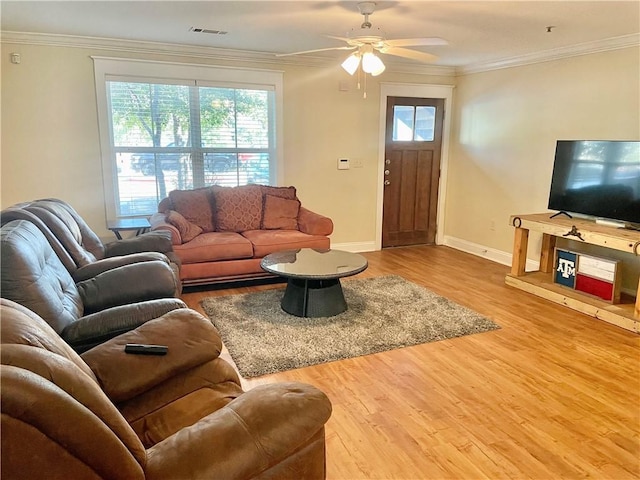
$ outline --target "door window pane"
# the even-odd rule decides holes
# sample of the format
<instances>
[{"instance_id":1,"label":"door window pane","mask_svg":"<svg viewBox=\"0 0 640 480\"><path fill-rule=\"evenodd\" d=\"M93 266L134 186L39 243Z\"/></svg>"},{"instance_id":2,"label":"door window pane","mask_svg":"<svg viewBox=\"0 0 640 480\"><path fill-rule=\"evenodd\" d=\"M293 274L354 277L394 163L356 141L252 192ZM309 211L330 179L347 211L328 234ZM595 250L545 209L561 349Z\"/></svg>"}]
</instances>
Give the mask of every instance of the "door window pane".
<instances>
[{"instance_id":1,"label":"door window pane","mask_svg":"<svg viewBox=\"0 0 640 480\"><path fill-rule=\"evenodd\" d=\"M417 106L416 111L414 141L433 141L434 139L435 118L436 108L432 106Z\"/></svg>"},{"instance_id":2,"label":"door window pane","mask_svg":"<svg viewBox=\"0 0 640 480\"><path fill-rule=\"evenodd\" d=\"M413 139L414 117L414 107L410 106L401 106L395 105L393 113L393 141L410 141Z\"/></svg>"}]
</instances>

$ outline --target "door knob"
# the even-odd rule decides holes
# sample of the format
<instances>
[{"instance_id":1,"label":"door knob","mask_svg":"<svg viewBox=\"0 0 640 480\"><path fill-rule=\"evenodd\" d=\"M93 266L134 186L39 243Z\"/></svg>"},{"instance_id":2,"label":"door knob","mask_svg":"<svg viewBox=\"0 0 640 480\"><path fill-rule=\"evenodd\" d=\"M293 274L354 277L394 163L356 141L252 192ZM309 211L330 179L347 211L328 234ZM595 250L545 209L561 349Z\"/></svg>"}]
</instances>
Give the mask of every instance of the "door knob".
<instances>
[{"instance_id":1,"label":"door knob","mask_svg":"<svg viewBox=\"0 0 640 480\"><path fill-rule=\"evenodd\" d=\"M389 180L385 180L384 183L385 186L390 185L390 181Z\"/></svg>"},{"instance_id":2,"label":"door knob","mask_svg":"<svg viewBox=\"0 0 640 480\"><path fill-rule=\"evenodd\" d=\"M388 175L387 176L391 173L390 172L388 169L384 171L384 175Z\"/></svg>"}]
</instances>

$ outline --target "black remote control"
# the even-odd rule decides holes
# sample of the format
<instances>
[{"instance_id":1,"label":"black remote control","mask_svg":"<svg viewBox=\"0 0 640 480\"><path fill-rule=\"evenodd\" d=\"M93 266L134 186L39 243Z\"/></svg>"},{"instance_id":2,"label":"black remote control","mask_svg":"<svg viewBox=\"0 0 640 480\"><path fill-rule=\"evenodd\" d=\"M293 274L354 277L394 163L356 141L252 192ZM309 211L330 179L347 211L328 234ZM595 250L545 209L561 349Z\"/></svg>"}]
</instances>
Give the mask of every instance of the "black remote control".
<instances>
[{"instance_id":1,"label":"black remote control","mask_svg":"<svg viewBox=\"0 0 640 480\"><path fill-rule=\"evenodd\" d=\"M168 347L163 345L134 344L126 344L124 349L125 353L147 355L166 355L168 351Z\"/></svg>"}]
</instances>

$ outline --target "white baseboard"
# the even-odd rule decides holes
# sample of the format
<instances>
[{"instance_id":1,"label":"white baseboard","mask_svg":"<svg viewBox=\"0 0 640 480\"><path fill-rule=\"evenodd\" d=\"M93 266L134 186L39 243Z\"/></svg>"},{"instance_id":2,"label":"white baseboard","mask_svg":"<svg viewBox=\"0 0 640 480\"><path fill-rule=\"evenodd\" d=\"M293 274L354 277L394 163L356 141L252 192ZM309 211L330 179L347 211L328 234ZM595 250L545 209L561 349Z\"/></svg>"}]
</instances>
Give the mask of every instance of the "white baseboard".
<instances>
[{"instance_id":1,"label":"white baseboard","mask_svg":"<svg viewBox=\"0 0 640 480\"><path fill-rule=\"evenodd\" d=\"M359 242L337 243L332 243L330 248L337 250L341 250L350 252L355 253L376 251L376 244L374 240L370 242Z\"/></svg>"},{"instance_id":2,"label":"white baseboard","mask_svg":"<svg viewBox=\"0 0 640 480\"><path fill-rule=\"evenodd\" d=\"M481 257L486 258L497 263L509 266L512 264L512 254L454 237L448 236L444 236L444 245ZM535 271L539 269L539 262L531 259L527 259L526 266L526 271Z\"/></svg>"}]
</instances>

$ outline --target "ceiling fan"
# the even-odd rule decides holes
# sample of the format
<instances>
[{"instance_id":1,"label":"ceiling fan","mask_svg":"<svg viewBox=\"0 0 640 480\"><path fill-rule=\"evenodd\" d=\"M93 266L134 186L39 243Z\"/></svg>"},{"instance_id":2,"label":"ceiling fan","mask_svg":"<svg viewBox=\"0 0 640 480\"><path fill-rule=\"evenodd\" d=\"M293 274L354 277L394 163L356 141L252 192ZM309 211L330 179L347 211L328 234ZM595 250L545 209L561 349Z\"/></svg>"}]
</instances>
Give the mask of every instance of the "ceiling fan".
<instances>
[{"instance_id":1,"label":"ceiling fan","mask_svg":"<svg viewBox=\"0 0 640 480\"><path fill-rule=\"evenodd\" d=\"M432 54L406 48L408 46L423 46L448 45L447 41L437 37L430 37L387 40L381 35L376 35L380 30L371 31L372 25L368 17L373 14L376 6L376 2L358 2L359 13L364 16L364 21L358 30L352 30L348 37L330 36L327 37L345 41L347 45L339 47L332 47L281 54L277 54L279 57L334 50L355 50L341 65L351 75L355 74L362 61L362 68L364 72L376 76L382 73L385 69L385 65L375 53L380 53L402 57L424 62L434 62L438 57Z\"/></svg>"}]
</instances>

